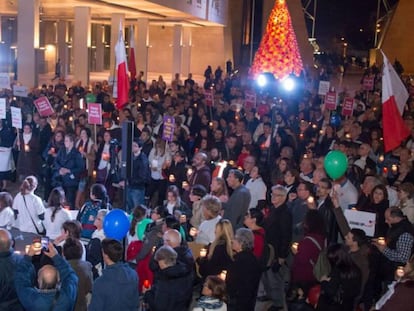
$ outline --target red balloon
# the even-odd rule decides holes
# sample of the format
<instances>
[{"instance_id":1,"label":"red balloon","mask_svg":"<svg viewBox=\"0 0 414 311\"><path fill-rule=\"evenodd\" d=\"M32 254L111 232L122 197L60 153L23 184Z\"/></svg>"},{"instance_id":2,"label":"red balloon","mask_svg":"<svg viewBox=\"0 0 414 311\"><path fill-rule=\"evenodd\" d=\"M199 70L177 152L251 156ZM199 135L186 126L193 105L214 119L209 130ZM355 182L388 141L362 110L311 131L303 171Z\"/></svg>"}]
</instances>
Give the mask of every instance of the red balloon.
<instances>
[{"instance_id":1,"label":"red balloon","mask_svg":"<svg viewBox=\"0 0 414 311\"><path fill-rule=\"evenodd\" d=\"M309 304L310 304L315 307L317 304L319 299L321 288L321 286L320 285L316 285L309 289L309 290L307 298Z\"/></svg>"}]
</instances>

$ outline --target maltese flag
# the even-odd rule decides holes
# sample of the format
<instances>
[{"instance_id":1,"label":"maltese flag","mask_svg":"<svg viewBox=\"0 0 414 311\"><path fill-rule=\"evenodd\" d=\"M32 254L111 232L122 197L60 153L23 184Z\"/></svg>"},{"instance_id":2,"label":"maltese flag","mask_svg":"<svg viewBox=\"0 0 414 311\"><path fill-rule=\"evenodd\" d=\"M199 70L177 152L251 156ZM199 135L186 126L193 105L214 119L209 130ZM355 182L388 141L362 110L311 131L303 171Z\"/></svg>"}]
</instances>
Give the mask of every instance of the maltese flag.
<instances>
[{"instance_id":1,"label":"maltese flag","mask_svg":"<svg viewBox=\"0 0 414 311\"><path fill-rule=\"evenodd\" d=\"M393 67L383 52L382 52L384 65L383 67L382 86L382 119L383 125L384 147L386 153L400 146L401 142L410 135L410 131L405 124L402 116L406 102L409 96L406 88Z\"/></svg>"},{"instance_id":2,"label":"maltese flag","mask_svg":"<svg viewBox=\"0 0 414 311\"><path fill-rule=\"evenodd\" d=\"M128 64L130 75L131 80L134 80L136 76L136 71L135 52L135 47L134 32L134 28L132 25L130 28L130 32L129 51L129 60Z\"/></svg>"},{"instance_id":3,"label":"maltese flag","mask_svg":"<svg viewBox=\"0 0 414 311\"><path fill-rule=\"evenodd\" d=\"M122 24L120 28L118 41L115 46L116 65L117 71L117 97L116 106L118 110L122 109L128 102L129 83L128 79L127 68L127 62L125 46L123 38Z\"/></svg>"}]
</instances>

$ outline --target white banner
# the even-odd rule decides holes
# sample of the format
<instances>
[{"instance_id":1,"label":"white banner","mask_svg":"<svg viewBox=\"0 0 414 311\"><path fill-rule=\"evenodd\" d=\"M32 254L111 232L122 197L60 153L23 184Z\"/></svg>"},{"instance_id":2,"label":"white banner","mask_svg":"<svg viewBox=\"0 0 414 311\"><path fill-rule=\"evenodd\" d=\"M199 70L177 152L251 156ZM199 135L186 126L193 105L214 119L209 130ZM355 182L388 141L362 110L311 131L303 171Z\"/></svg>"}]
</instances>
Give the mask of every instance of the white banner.
<instances>
[{"instance_id":1,"label":"white banner","mask_svg":"<svg viewBox=\"0 0 414 311\"><path fill-rule=\"evenodd\" d=\"M0 119L5 119L6 117L6 99L4 98L0 98Z\"/></svg>"},{"instance_id":2,"label":"white banner","mask_svg":"<svg viewBox=\"0 0 414 311\"><path fill-rule=\"evenodd\" d=\"M366 234L367 236L372 237L374 236L375 230L376 218L376 214L374 213L364 212L355 210L351 210L347 209L349 210L345 210L344 214L346 219L347 219L348 223L351 228L357 228L363 230Z\"/></svg>"},{"instance_id":3,"label":"white banner","mask_svg":"<svg viewBox=\"0 0 414 311\"><path fill-rule=\"evenodd\" d=\"M17 97L27 97L28 93L28 88L25 86L20 86L14 85L13 88L13 95Z\"/></svg>"},{"instance_id":4,"label":"white banner","mask_svg":"<svg viewBox=\"0 0 414 311\"><path fill-rule=\"evenodd\" d=\"M328 81L320 81L319 84L318 95L322 95L324 96L329 92L330 86L330 82Z\"/></svg>"},{"instance_id":5,"label":"white banner","mask_svg":"<svg viewBox=\"0 0 414 311\"><path fill-rule=\"evenodd\" d=\"M11 89L10 84L10 78L9 73L0 73L0 89Z\"/></svg>"},{"instance_id":6,"label":"white banner","mask_svg":"<svg viewBox=\"0 0 414 311\"><path fill-rule=\"evenodd\" d=\"M19 128L17 129L22 129L22 119L21 108L13 107L11 107L12 125L12 127Z\"/></svg>"},{"instance_id":7,"label":"white banner","mask_svg":"<svg viewBox=\"0 0 414 311\"><path fill-rule=\"evenodd\" d=\"M11 149L13 148L0 147L0 172L6 172L12 170L13 166L12 163L13 159L12 158L12 154Z\"/></svg>"}]
</instances>

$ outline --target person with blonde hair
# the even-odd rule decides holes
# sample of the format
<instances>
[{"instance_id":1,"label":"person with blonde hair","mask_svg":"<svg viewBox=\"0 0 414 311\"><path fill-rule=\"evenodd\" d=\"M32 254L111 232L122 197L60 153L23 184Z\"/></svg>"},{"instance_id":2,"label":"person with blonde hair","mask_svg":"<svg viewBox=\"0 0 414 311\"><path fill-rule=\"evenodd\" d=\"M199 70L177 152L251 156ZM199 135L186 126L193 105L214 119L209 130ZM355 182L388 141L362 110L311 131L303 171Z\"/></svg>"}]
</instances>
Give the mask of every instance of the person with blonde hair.
<instances>
[{"instance_id":1,"label":"person with blonde hair","mask_svg":"<svg viewBox=\"0 0 414 311\"><path fill-rule=\"evenodd\" d=\"M199 257L197 261L199 265L199 272L201 276L205 277L209 275L217 275L223 270L228 270L229 267L233 260L234 253L232 248L233 232L233 228L229 220L225 219L221 219L216 225L215 232L215 237L214 241L210 244L208 249L208 253L206 257Z\"/></svg>"},{"instance_id":2,"label":"person with blonde hair","mask_svg":"<svg viewBox=\"0 0 414 311\"><path fill-rule=\"evenodd\" d=\"M221 220L220 212L222 208L220 200L216 197L212 195L207 195L201 200L201 204L204 221L202 221L199 227L198 234L197 233L196 243L203 244L207 245L211 243L215 240L215 232L216 224Z\"/></svg>"}]
</instances>

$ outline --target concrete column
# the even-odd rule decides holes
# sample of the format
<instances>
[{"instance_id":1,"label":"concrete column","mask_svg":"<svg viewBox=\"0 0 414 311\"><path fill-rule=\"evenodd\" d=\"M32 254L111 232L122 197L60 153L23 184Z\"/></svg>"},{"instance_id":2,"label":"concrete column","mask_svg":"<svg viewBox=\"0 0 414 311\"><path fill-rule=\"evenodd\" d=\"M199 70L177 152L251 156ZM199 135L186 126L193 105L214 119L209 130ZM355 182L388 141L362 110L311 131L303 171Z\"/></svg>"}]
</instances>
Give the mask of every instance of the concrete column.
<instances>
[{"instance_id":1,"label":"concrete column","mask_svg":"<svg viewBox=\"0 0 414 311\"><path fill-rule=\"evenodd\" d=\"M185 27L183 28L182 37L182 55L181 72L183 77L181 78L187 77L188 73L192 72L191 71L191 60L192 38L192 29L189 27Z\"/></svg>"},{"instance_id":2,"label":"concrete column","mask_svg":"<svg viewBox=\"0 0 414 311\"><path fill-rule=\"evenodd\" d=\"M125 14L119 13L114 13L112 14L111 15L111 32L110 53L110 73L115 72L116 59L115 58L115 46L117 42L119 37L120 26L121 24L123 28L121 29L124 35L125 19Z\"/></svg>"},{"instance_id":3,"label":"concrete column","mask_svg":"<svg viewBox=\"0 0 414 311\"><path fill-rule=\"evenodd\" d=\"M105 49L104 42L104 25L97 25L96 40L96 72L100 72L104 71L104 53Z\"/></svg>"},{"instance_id":4,"label":"concrete column","mask_svg":"<svg viewBox=\"0 0 414 311\"><path fill-rule=\"evenodd\" d=\"M17 21L17 53L18 75L18 81L23 85L29 87L33 87L37 85L37 70L36 53L35 49L39 47L39 0L29 0L25 1L20 1L19 3Z\"/></svg>"},{"instance_id":5,"label":"concrete column","mask_svg":"<svg viewBox=\"0 0 414 311\"><path fill-rule=\"evenodd\" d=\"M74 81L81 81L83 85L89 85L89 50L91 43L91 11L89 7L75 7L75 21L74 25L73 48L74 72Z\"/></svg>"},{"instance_id":6,"label":"concrete column","mask_svg":"<svg viewBox=\"0 0 414 311\"><path fill-rule=\"evenodd\" d=\"M68 33L67 35L68 27L67 22L63 20L59 20L58 22L57 20L57 57L60 58L61 64L61 73L63 77L66 77L69 71L69 62L70 64L67 41L68 39Z\"/></svg>"},{"instance_id":7,"label":"concrete column","mask_svg":"<svg viewBox=\"0 0 414 311\"><path fill-rule=\"evenodd\" d=\"M182 37L183 29L182 25L174 25L173 32L173 41L172 45L173 53L172 74L172 78L171 78L173 81L176 73L181 73L182 55Z\"/></svg>"},{"instance_id":8,"label":"concrete column","mask_svg":"<svg viewBox=\"0 0 414 311\"><path fill-rule=\"evenodd\" d=\"M148 57L149 35L149 23L148 19L138 19L138 21L134 28L135 48L135 57L137 73L142 70L144 73L144 79L147 83L148 75Z\"/></svg>"}]
</instances>

